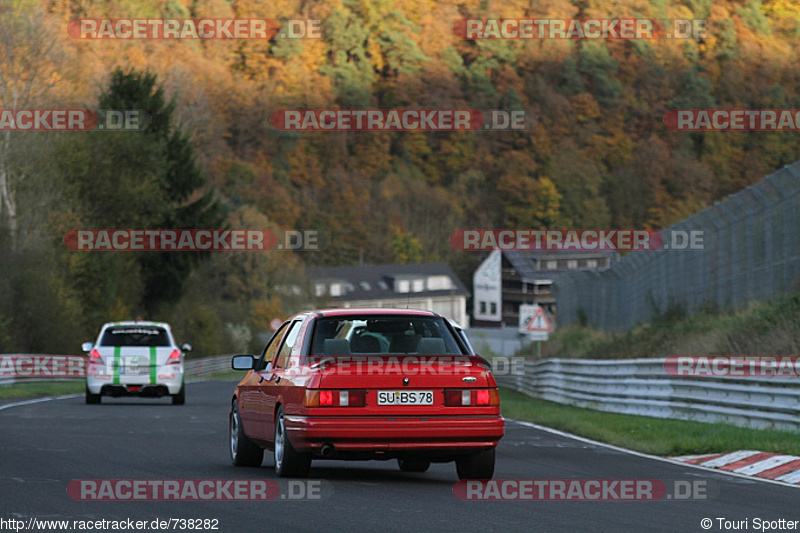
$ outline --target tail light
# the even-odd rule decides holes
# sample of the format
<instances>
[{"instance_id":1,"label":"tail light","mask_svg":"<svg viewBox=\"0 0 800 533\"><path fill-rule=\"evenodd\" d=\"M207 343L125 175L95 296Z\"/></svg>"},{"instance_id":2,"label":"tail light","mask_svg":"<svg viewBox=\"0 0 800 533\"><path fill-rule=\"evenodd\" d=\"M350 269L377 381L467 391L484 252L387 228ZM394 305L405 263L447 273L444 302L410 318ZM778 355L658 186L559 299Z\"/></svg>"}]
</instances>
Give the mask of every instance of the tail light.
<instances>
[{"instance_id":1,"label":"tail light","mask_svg":"<svg viewBox=\"0 0 800 533\"><path fill-rule=\"evenodd\" d=\"M173 350L170 355L166 363L166 365L180 364L181 351L177 350Z\"/></svg>"},{"instance_id":2,"label":"tail light","mask_svg":"<svg viewBox=\"0 0 800 533\"><path fill-rule=\"evenodd\" d=\"M306 407L364 407L366 404L366 390L310 390L306 392L303 404Z\"/></svg>"},{"instance_id":3,"label":"tail light","mask_svg":"<svg viewBox=\"0 0 800 533\"><path fill-rule=\"evenodd\" d=\"M499 395L497 389L447 389L445 392L445 406L453 407L464 406L499 406Z\"/></svg>"},{"instance_id":4,"label":"tail light","mask_svg":"<svg viewBox=\"0 0 800 533\"><path fill-rule=\"evenodd\" d=\"M90 363L98 363L98 364L102 363L102 359L100 354L98 350L96 349L92 349L90 353Z\"/></svg>"}]
</instances>

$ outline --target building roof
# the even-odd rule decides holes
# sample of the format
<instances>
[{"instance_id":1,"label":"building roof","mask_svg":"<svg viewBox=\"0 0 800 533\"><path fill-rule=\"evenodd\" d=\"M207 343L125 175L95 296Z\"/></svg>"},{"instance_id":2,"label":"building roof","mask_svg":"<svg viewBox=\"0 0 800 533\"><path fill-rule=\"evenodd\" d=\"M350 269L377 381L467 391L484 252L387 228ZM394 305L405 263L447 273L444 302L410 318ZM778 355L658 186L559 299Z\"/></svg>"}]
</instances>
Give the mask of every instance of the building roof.
<instances>
[{"instance_id":1,"label":"building roof","mask_svg":"<svg viewBox=\"0 0 800 533\"><path fill-rule=\"evenodd\" d=\"M350 301L378 300L446 296L468 296L469 292L447 264L439 263L393 264L310 268L306 270L308 278L314 283L340 283L344 285L341 296L325 295L331 300L344 302ZM421 279L425 280L423 291L397 292L394 281ZM442 289L430 289L427 280L434 276L447 276L450 281L450 288Z\"/></svg>"},{"instance_id":2,"label":"building roof","mask_svg":"<svg viewBox=\"0 0 800 533\"><path fill-rule=\"evenodd\" d=\"M572 259L591 259L606 256L610 259L610 264L619 260L619 253L615 251L600 250L596 251L585 251L581 250L575 251L515 251L507 250L501 252L520 277L528 281L545 278L553 279L567 272L574 271L574 269L544 269L538 268L538 264L546 260L554 260L567 258ZM583 268L580 270L603 270L608 267L598 267L596 268Z\"/></svg>"}]
</instances>

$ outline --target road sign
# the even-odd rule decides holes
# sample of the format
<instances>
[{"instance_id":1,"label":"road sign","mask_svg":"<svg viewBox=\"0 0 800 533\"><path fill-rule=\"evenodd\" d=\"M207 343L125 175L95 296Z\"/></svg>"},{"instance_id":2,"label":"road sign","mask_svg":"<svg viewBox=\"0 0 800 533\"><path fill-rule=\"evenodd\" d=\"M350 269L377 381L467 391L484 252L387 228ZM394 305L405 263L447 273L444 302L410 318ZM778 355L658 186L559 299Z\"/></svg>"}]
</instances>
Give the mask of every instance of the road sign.
<instances>
[{"instance_id":1,"label":"road sign","mask_svg":"<svg viewBox=\"0 0 800 533\"><path fill-rule=\"evenodd\" d=\"M283 322L280 318L275 318L271 320L270 325L270 326L273 331L277 331L279 329Z\"/></svg>"},{"instance_id":2,"label":"road sign","mask_svg":"<svg viewBox=\"0 0 800 533\"><path fill-rule=\"evenodd\" d=\"M553 330L552 323L540 306L528 304L521 304L519 314L520 319L519 326L519 331L527 336L529 340L536 341L540 341L547 340L549 335Z\"/></svg>"}]
</instances>

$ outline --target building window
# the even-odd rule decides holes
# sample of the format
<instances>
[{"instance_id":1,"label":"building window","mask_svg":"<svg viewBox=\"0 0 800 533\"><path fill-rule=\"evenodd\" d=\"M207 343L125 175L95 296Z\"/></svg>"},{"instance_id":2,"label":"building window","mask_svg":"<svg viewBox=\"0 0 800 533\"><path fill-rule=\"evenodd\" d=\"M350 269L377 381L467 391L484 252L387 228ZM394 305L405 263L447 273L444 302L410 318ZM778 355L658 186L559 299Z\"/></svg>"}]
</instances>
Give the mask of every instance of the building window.
<instances>
[{"instance_id":1,"label":"building window","mask_svg":"<svg viewBox=\"0 0 800 533\"><path fill-rule=\"evenodd\" d=\"M598 264L597 260L595 259L588 259L586 263L587 268L596 268Z\"/></svg>"},{"instance_id":2,"label":"building window","mask_svg":"<svg viewBox=\"0 0 800 533\"><path fill-rule=\"evenodd\" d=\"M480 313L482 314L486 314L486 302L484 301L480 301L482 302L479 302Z\"/></svg>"},{"instance_id":3,"label":"building window","mask_svg":"<svg viewBox=\"0 0 800 533\"><path fill-rule=\"evenodd\" d=\"M396 283L396 291L400 293L406 293L410 292L410 284L409 280L398 280Z\"/></svg>"},{"instance_id":4,"label":"building window","mask_svg":"<svg viewBox=\"0 0 800 533\"><path fill-rule=\"evenodd\" d=\"M359 283L361 290L366 291L370 291L371 289L370 284L367 282L366 282L363 281Z\"/></svg>"},{"instance_id":5,"label":"building window","mask_svg":"<svg viewBox=\"0 0 800 533\"><path fill-rule=\"evenodd\" d=\"M424 291L425 281L424 279L414 279L412 285L412 291L415 292L420 292Z\"/></svg>"},{"instance_id":6,"label":"building window","mask_svg":"<svg viewBox=\"0 0 800 533\"><path fill-rule=\"evenodd\" d=\"M326 285L323 283L317 283L315 286L315 296L320 297L324 295L326 291Z\"/></svg>"},{"instance_id":7,"label":"building window","mask_svg":"<svg viewBox=\"0 0 800 533\"><path fill-rule=\"evenodd\" d=\"M551 260L546 262L546 268L550 270L554 270L558 268L558 264L557 261L553 260Z\"/></svg>"},{"instance_id":8,"label":"building window","mask_svg":"<svg viewBox=\"0 0 800 533\"><path fill-rule=\"evenodd\" d=\"M493 301L490 305L490 314L493 315L497 315L497 304L494 302Z\"/></svg>"},{"instance_id":9,"label":"building window","mask_svg":"<svg viewBox=\"0 0 800 533\"><path fill-rule=\"evenodd\" d=\"M454 287L449 276L431 276L427 278L428 290L432 291L441 290L448 290Z\"/></svg>"},{"instance_id":10,"label":"building window","mask_svg":"<svg viewBox=\"0 0 800 533\"><path fill-rule=\"evenodd\" d=\"M578 266L578 261L576 260L568 260L567 263L567 268L570 269L576 269Z\"/></svg>"},{"instance_id":11,"label":"building window","mask_svg":"<svg viewBox=\"0 0 800 533\"><path fill-rule=\"evenodd\" d=\"M333 283L330 287L330 295L334 297L337 297L342 295L342 285L339 283Z\"/></svg>"}]
</instances>

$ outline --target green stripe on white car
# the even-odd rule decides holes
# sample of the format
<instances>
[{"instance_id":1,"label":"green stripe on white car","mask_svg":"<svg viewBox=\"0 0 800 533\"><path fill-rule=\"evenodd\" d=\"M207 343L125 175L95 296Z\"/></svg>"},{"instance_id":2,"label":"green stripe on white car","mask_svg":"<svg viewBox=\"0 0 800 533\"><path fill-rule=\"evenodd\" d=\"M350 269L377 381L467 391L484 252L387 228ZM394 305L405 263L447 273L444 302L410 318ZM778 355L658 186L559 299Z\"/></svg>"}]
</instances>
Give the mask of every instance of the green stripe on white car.
<instances>
[{"instance_id":1,"label":"green stripe on white car","mask_svg":"<svg viewBox=\"0 0 800 533\"><path fill-rule=\"evenodd\" d=\"M150 346L150 384L156 384L157 366L158 365L157 358L157 350L155 346Z\"/></svg>"},{"instance_id":2,"label":"green stripe on white car","mask_svg":"<svg viewBox=\"0 0 800 533\"><path fill-rule=\"evenodd\" d=\"M120 384L120 361L121 347L118 346L114 348L114 355L112 363L113 373L113 384Z\"/></svg>"}]
</instances>

